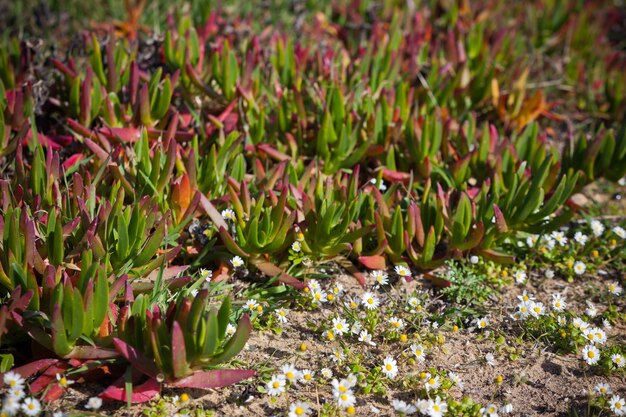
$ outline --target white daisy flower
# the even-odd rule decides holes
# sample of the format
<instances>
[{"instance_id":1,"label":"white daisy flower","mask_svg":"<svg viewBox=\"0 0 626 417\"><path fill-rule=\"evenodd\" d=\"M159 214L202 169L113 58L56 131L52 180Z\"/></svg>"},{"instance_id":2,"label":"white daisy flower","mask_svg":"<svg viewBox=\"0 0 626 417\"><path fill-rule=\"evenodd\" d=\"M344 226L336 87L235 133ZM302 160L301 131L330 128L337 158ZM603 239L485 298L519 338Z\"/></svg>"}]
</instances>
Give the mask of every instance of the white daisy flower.
<instances>
[{"instance_id":1,"label":"white daisy flower","mask_svg":"<svg viewBox=\"0 0 626 417\"><path fill-rule=\"evenodd\" d=\"M322 368L320 371L320 372L324 378L329 379L330 379L333 375L332 371L328 368Z\"/></svg>"},{"instance_id":2,"label":"white daisy flower","mask_svg":"<svg viewBox=\"0 0 626 417\"><path fill-rule=\"evenodd\" d=\"M565 309L567 305L563 297L559 294L552 294L552 307L555 311L560 312L561 312Z\"/></svg>"},{"instance_id":3,"label":"white daisy flower","mask_svg":"<svg viewBox=\"0 0 626 417\"><path fill-rule=\"evenodd\" d=\"M296 241L292 243L291 249L295 252L300 252L302 248L301 243L298 241Z\"/></svg>"},{"instance_id":4,"label":"white daisy flower","mask_svg":"<svg viewBox=\"0 0 626 417\"><path fill-rule=\"evenodd\" d=\"M494 366L495 364L495 358L493 354L494 353L487 353L485 356L485 360L488 365Z\"/></svg>"},{"instance_id":5,"label":"white daisy flower","mask_svg":"<svg viewBox=\"0 0 626 417\"><path fill-rule=\"evenodd\" d=\"M327 295L325 291L319 289L317 290L311 290L310 294L315 304L316 303L324 303L328 301Z\"/></svg>"},{"instance_id":6,"label":"white daisy flower","mask_svg":"<svg viewBox=\"0 0 626 417\"><path fill-rule=\"evenodd\" d=\"M310 415L311 409L309 405L304 402L298 401L290 405L288 417L305 417Z\"/></svg>"},{"instance_id":7,"label":"white daisy flower","mask_svg":"<svg viewBox=\"0 0 626 417\"><path fill-rule=\"evenodd\" d=\"M372 335L366 330L362 330L359 335L358 340L359 341L367 344L373 346L377 346L375 345L377 344L372 341Z\"/></svg>"},{"instance_id":8,"label":"white daisy flower","mask_svg":"<svg viewBox=\"0 0 626 417\"><path fill-rule=\"evenodd\" d=\"M611 359L615 366L619 368L623 368L626 364L626 361L624 357L620 354L613 354L612 356L611 354Z\"/></svg>"},{"instance_id":9,"label":"white daisy flower","mask_svg":"<svg viewBox=\"0 0 626 417\"><path fill-rule=\"evenodd\" d=\"M410 349L413 354L419 362L424 362L425 360L425 350L421 344L410 344Z\"/></svg>"},{"instance_id":10,"label":"white daisy flower","mask_svg":"<svg viewBox=\"0 0 626 417\"><path fill-rule=\"evenodd\" d=\"M391 403L391 404L395 411L402 414L403 415L410 415L414 414L417 410L415 406L411 404L401 400L393 399Z\"/></svg>"},{"instance_id":11,"label":"white daisy flower","mask_svg":"<svg viewBox=\"0 0 626 417\"><path fill-rule=\"evenodd\" d=\"M428 405L427 414L431 417L442 417L448 411L448 407L447 403L438 396L433 400L428 400Z\"/></svg>"},{"instance_id":12,"label":"white daisy flower","mask_svg":"<svg viewBox=\"0 0 626 417\"><path fill-rule=\"evenodd\" d=\"M582 353L583 358L589 365L593 365L597 364L600 358L600 351L593 345L587 345L583 348Z\"/></svg>"},{"instance_id":13,"label":"white daisy flower","mask_svg":"<svg viewBox=\"0 0 626 417\"><path fill-rule=\"evenodd\" d=\"M484 407L480 409L480 412L483 416L488 417L498 417L498 409L497 405L493 404L489 404Z\"/></svg>"},{"instance_id":14,"label":"white daisy flower","mask_svg":"<svg viewBox=\"0 0 626 417\"><path fill-rule=\"evenodd\" d=\"M553 279L555 275L554 271L553 270L548 268L545 272L545 277L549 279Z\"/></svg>"},{"instance_id":15,"label":"white daisy flower","mask_svg":"<svg viewBox=\"0 0 626 417\"><path fill-rule=\"evenodd\" d=\"M616 295L620 295L622 292L622 288L617 281L615 281L608 284L608 290L611 294Z\"/></svg>"},{"instance_id":16,"label":"white daisy flower","mask_svg":"<svg viewBox=\"0 0 626 417\"><path fill-rule=\"evenodd\" d=\"M293 383L297 383L300 378L301 378L301 374L299 370L292 364L284 364L280 369L283 374L284 378L289 382Z\"/></svg>"},{"instance_id":17,"label":"white daisy flower","mask_svg":"<svg viewBox=\"0 0 626 417\"><path fill-rule=\"evenodd\" d=\"M475 319L475 324L479 329L483 329L487 327L489 325L489 321L487 317L482 317L484 318L479 318Z\"/></svg>"},{"instance_id":18,"label":"white daisy flower","mask_svg":"<svg viewBox=\"0 0 626 417\"><path fill-rule=\"evenodd\" d=\"M369 292L365 292L362 297L362 304L369 310L373 310L379 307L379 301L378 299L373 293Z\"/></svg>"},{"instance_id":19,"label":"white daisy flower","mask_svg":"<svg viewBox=\"0 0 626 417\"><path fill-rule=\"evenodd\" d=\"M23 387L25 382L24 378L21 377L21 375L15 372L11 371L4 373L3 380L3 382L11 388L14 388Z\"/></svg>"},{"instance_id":20,"label":"white daisy flower","mask_svg":"<svg viewBox=\"0 0 626 417\"><path fill-rule=\"evenodd\" d=\"M344 360L346 356L342 349L336 348L334 348L332 354L332 360L335 362L340 362Z\"/></svg>"},{"instance_id":21,"label":"white daisy flower","mask_svg":"<svg viewBox=\"0 0 626 417\"><path fill-rule=\"evenodd\" d=\"M355 384L352 380L344 379L339 380L335 378L331 382L331 383L333 390L333 395L336 399L339 395L343 393L348 392L353 388Z\"/></svg>"},{"instance_id":22,"label":"white daisy flower","mask_svg":"<svg viewBox=\"0 0 626 417\"><path fill-rule=\"evenodd\" d=\"M613 395L609 402L610 409L617 415L620 416L626 415L626 402L622 398L617 395Z\"/></svg>"},{"instance_id":23,"label":"white daisy flower","mask_svg":"<svg viewBox=\"0 0 626 417\"><path fill-rule=\"evenodd\" d=\"M256 311L256 309L259 305L257 301L254 299L248 299L244 305L244 309L248 310L252 312Z\"/></svg>"},{"instance_id":24,"label":"white daisy flower","mask_svg":"<svg viewBox=\"0 0 626 417\"><path fill-rule=\"evenodd\" d=\"M344 293L344 288L342 284L340 283L335 283L331 290L334 295L339 296Z\"/></svg>"},{"instance_id":25,"label":"white daisy flower","mask_svg":"<svg viewBox=\"0 0 626 417\"><path fill-rule=\"evenodd\" d=\"M20 401L20 400L9 395L7 395L4 399L3 401L1 413L2 411L10 416L16 415L19 411L21 406Z\"/></svg>"},{"instance_id":26,"label":"white daisy flower","mask_svg":"<svg viewBox=\"0 0 626 417\"><path fill-rule=\"evenodd\" d=\"M394 268L396 274L402 277L411 277L411 272L409 268L404 265L396 265Z\"/></svg>"},{"instance_id":27,"label":"white daisy flower","mask_svg":"<svg viewBox=\"0 0 626 417\"><path fill-rule=\"evenodd\" d=\"M85 405L85 408L95 411L99 409L102 405L102 399L98 397L90 397L88 401L87 405Z\"/></svg>"},{"instance_id":28,"label":"white daisy flower","mask_svg":"<svg viewBox=\"0 0 626 417\"><path fill-rule=\"evenodd\" d=\"M310 279L312 280L308 281L307 285L310 291L314 291L321 290L321 287L320 282L314 279Z\"/></svg>"},{"instance_id":29,"label":"white daisy flower","mask_svg":"<svg viewBox=\"0 0 626 417\"><path fill-rule=\"evenodd\" d=\"M227 326L226 330L226 334L230 336L232 336L236 331L236 326L230 323Z\"/></svg>"},{"instance_id":30,"label":"white daisy flower","mask_svg":"<svg viewBox=\"0 0 626 417\"><path fill-rule=\"evenodd\" d=\"M470 263L476 265L474 264L478 264L480 259L479 258L479 257L475 255L471 255L473 256L470 256Z\"/></svg>"},{"instance_id":31,"label":"white daisy flower","mask_svg":"<svg viewBox=\"0 0 626 417\"><path fill-rule=\"evenodd\" d=\"M509 414L513 412L513 408L512 404L508 403L510 404L503 405L500 410L501 413L504 414Z\"/></svg>"},{"instance_id":32,"label":"white daisy flower","mask_svg":"<svg viewBox=\"0 0 626 417\"><path fill-rule=\"evenodd\" d=\"M552 233L552 237L560 246L564 246L567 244L568 240L565 236L563 232L557 231L556 231Z\"/></svg>"},{"instance_id":33,"label":"white daisy flower","mask_svg":"<svg viewBox=\"0 0 626 417\"><path fill-rule=\"evenodd\" d=\"M208 283L211 281L212 273L212 271L204 268L203 267L200 271L200 277Z\"/></svg>"},{"instance_id":34,"label":"white daisy flower","mask_svg":"<svg viewBox=\"0 0 626 417\"><path fill-rule=\"evenodd\" d=\"M613 232L621 238L624 239L626 239L626 230L623 228L619 226L615 226L612 230L613 230Z\"/></svg>"},{"instance_id":35,"label":"white daisy flower","mask_svg":"<svg viewBox=\"0 0 626 417\"><path fill-rule=\"evenodd\" d=\"M380 270L375 270L370 273L371 277L375 280L376 284L380 286L386 285L389 283L388 278L388 276L384 271Z\"/></svg>"},{"instance_id":36,"label":"white daisy flower","mask_svg":"<svg viewBox=\"0 0 626 417\"><path fill-rule=\"evenodd\" d=\"M516 283L520 284L524 284L525 283L527 279L527 275L525 271L523 270L517 270L516 272L515 270L514 276Z\"/></svg>"},{"instance_id":37,"label":"white daisy flower","mask_svg":"<svg viewBox=\"0 0 626 417\"><path fill-rule=\"evenodd\" d=\"M346 320L342 318L333 318L332 323L332 327L334 332L338 335L342 335L347 333L348 332L350 328Z\"/></svg>"},{"instance_id":38,"label":"white daisy flower","mask_svg":"<svg viewBox=\"0 0 626 417\"><path fill-rule=\"evenodd\" d=\"M600 395L609 395L613 392L609 384L605 383L598 383L594 388L596 392Z\"/></svg>"},{"instance_id":39,"label":"white daisy flower","mask_svg":"<svg viewBox=\"0 0 626 417\"><path fill-rule=\"evenodd\" d=\"M28 416L38 416L41 412L41 403L36 399L30 397L25 399L22 405L22 412ZM100 398L100 404L102 401Z\"/></svg>"},{"instance_id":40,"label":"white daisy flower","mask_svg":"<svg viewBox=\"0 0 626 417\"><path fill-rule=\"evenodd\" d=\"M280 309L275 310L275 314L279 322L283 324L287 324L288 322L287 316L288 312L289 311L283 308L278 308Z\"/></svg>"},{"instance_id":41,"label":"white daisy flower","mask_svg":"<svg viewBox=\"0 0 626 417\"><path fill-rule=\"evenodd\" d=\"M432 377L432 376L426 380L424 385L427 391L438 389L441 385L440 377L438 376Z\"/></svg>"},{"instance_id":42,"label":"white daisy flower","mask_svg":"<svg viewBox=\"0 0 626 417\"><path fill-rule=\"evenodd\" d=\"M586 302L587 306L587 309L585 310L585 314L590 317L595 317L597 314L597 310L594 304L588 301Z\"/></svg>"},{"instance_id":43,"label":"white daisy flower","mask_svg":"<svg viewBox=\"0 0 626 417\"><path fill-rule=\"evenodd\" d=\"M273 396L277 396L285 392L286 380L283 374L278 375L273 375L269 382L266 385L266 390L268 395Z\"/></svg>"},{"instance_id":44,"label":"white daisy flower","mask_svg":"<svg viewBox=\"0 0 626 417\"><path fill-rule=\"evenodd\" d=\"M585 272L586 268L586 266L583 262L579 261L574 264L573 269L576 275L581 275Z\"/></svg>"},{"instance_id":45,"label":"white daisy flower","mask_svg":"<svg viewBox=\"0 0 626 417\"><path fill-rule=\"evenodd\" d=\"M448 377L453 383L455 385L462 389L464 388L464 384L460 377L455 373L453 372L449 372L448 375Z\"/></svg>"},{"instance_id":46,"label":"white daisy flower","mask_svg":"<svg viewBox=\"0 0 626 417\"><path fill-rule=\"evenodd\" d=\"M75 383L76 382L72 380L68 380L65 376L65 375L57 373L56 376L56 378L58 382L61 387L66 388L70 385L71 385Z\"/></svg>"},{"instance_id":47,"label":"white daisy flower","mask_svg":"<svg viewBox=\"0 0 626 417\"><path fill-rule=\"evenodd\" d=\"M573 327L580 330L581 332L585 330L585 329L589 327L589 324L585 321L583 319L576 317L578 318L574 318L572 322Z\"/></svg>"},{"instance_id":48,"label":"white daisy flower","mask_svg":"<svg viewBox=\"0 0 626 417\"><path fill-rule=\"evenodd\" d=\"M597 220L592 220L591 223L591 228L594 235L598 237L602 235L605 229L604 225L602 223Z\"/></svg>"},{"instance_id":49,"label":"white daisy flower","mask_svg":"<svg viewBox=\"0 0 626 417\"><path fill-rule=\"evenodd\" d=\"M339 407L344 409L348 407L353 406L356 402L356 398L352 392L351 390L348 391L340 394L335 398Z\"/></svg>"},{"instance_id":50,"label":"white daisy flower","mask_svg":"<svg viewBox=\"0 0 626 417\"><path fill-rule=\"evenodd\" d=\"M528 293L525 289L522 294L516 297L522 302L536 301L535 300L535 295Z\"/></svg>"},{"instance_id":51,"label":"white daisy flower","mask_svg":"<svg viewBox=\"0 0 626 417\"><path fill-rule=\"evenodd\" d=\"M531 235L526 238L526 243L528 247L533 247L537 244L539 240L539 236L537 235Z\"/></svg>"},{"instance_id":52,"label":"white daisy flower","mask_svg":"<svg viewBox=\"0 0 626 417\"><path fill-rule=\"evenodd\" d=\"M545 306L540 302L531 302L530 309L529 311L531 316L537 318L545 314Z\"/></svg>"},{"instance_id":53,"label":"white daisy flower","mask_svg":"<svg viewBox=\"0 0 626 417\"><path fill-rule=\"evenodd\" d=\"M231 209L226 209L221 212L221 215L225 220L234 221L236 218L234 211Z\"/></svg>"},{"instance_id":54,"label":"white daisy flower","mask_svg":"<svg viewBox=\"0 0 626 417\"><path fill-rule=\"evenodd\" d=\"M383 362L382 371L385 375L387 377L390 379L394 379L397 376L398 372L397 361L390 356L387 356L384 360Z\"/></svg>"},{"instance_id":55,"label":"white daisy flower","mask_svg":"<svg viewBox=\"0 0 626 417\"><path fill-rule=\"evenodd\" d=\"M305 369L301 371L301 376L300 381L304 384L306 384L314 380L315 372L309 369Z\"/></svg>"},{"instance_id":56,"label":"white daisy flower","mask_svg":"<svg viewBox=\"0 0 626 417\"><path fill-rule=\"evenodd\" d=\"M402 319L394 316L395 317L392 317L388 320L391 325L393 331L399 331L404 328L404 323Z\"/></svg>"},{"instance_id":57,"label":"white daisy flower","mask_svg":"<svg viewBox=\"0 0 626 417\"><path fill-rule=\"evenodd\" d=\"M232 265L236 268L240 267L244 265L244 263L243 259L239 256L234 256L231 260Z\"/></svg>"},{"instance_id":58,"label":"white daisy flower","mask_svg":"<svg viewBox=\"0 0 626 417\"><path fill-rule=\"evenodd\" d=\"M588 236L579 231L577 232L576 232L574 236L574 240L581 245L583 245L584 246L588 240Z\"/></svg>"}]
</instances>

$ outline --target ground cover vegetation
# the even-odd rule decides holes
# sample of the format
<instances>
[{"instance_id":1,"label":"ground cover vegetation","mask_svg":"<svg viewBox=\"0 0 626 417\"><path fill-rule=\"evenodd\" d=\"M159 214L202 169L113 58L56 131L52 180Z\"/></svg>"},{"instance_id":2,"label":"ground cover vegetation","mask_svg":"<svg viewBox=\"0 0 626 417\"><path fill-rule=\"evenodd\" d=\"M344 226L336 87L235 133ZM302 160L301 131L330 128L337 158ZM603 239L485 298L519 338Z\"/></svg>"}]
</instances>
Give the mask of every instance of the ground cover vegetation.
<instances>
[{"instance_id":1,"label":"ground cover vegetation","mask_svg":"<svg viewBox=\"0 0 626 417\"><path fill-rule=\"evenodd\" d=\"M528 2L466 1L353 1L246 3L191 2L172 5L157 1L125 0L80 16L81 6L52 1L8 6L0 56L0 366L3 416L24 415L284 415L291 416L395 415L460 416L539 415L583 416L626 415L626 333L623 292L626 264L626 206L621 197L626 187L626 10L615 2L538 0Z\"/></svg>"}]
</instances>

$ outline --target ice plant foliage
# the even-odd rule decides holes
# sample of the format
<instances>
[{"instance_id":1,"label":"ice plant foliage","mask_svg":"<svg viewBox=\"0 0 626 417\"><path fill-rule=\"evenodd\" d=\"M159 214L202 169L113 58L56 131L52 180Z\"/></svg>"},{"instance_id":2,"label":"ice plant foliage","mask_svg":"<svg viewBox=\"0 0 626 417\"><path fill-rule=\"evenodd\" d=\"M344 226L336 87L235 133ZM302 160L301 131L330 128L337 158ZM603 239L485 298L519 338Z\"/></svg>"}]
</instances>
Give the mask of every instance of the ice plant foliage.
<instances>
[{"instance_id":1,"label":"ice plant foliage","mask_svg":"<svg viewBox=\"0 0 626 417\"><path fill-rule=\"evenodd\" d=\"M164 387L219 388L255 375L237 360L260 316L285 328L292 324L290 305L272 306L276 299L319 311L343 306L322 332L337 365L351 359L350 339L366 349L402 342L404 353L378 358L370 375L337 375L330 368L299 370L289 362L260 387L271 396L282 396L290 387L327 379L333 388L331 407L354 415L359 390L379 390L402 379L408 363L426 364L435 342L414 338L415 315L422 314L426 298L413 293L388 314L387 292L421 277L429 278L448 300L466 300L476 314L464 321L484 337L492 337L494 322L475 307L494 293L487 272L507 273L519 288L538 278L531 264L502 269L520 258L550 261L545 278L585 279L613 262L623 262L626 245L625 220L585 219L584 230L572 229L570 219L584 211L572 196L597 179L619 181L626 173L626 60L608 32L616 11L609 5L537 0L542 16L527 15L524 2L505 6L486 1L421 4L335 0L305 6L312 19L299 19L298 38L278 25L260 28L255 17L233 17L227 8L168 14L166 27L157 33L140 33L141 1L133 8L128 0L129 21L106 30L94 24L75 43L44 40L40 55L31 42L4 36L0 53L0 335L3 380L12 394L3 401L6 414L40 415L43 402L60 398L81 377L103 372L115 381L84 407L97 411L103 398L131 402L149 401ZM611 340L609 328L618 315L613 303L623 292L623 280L617 275L605 289L609 307L590 303L578 316L568 310L573 301L563 292L538 301L524 291L511 316L527 333L541 335L577 353L588 366L623 373L625 352ZM410 382L428 395L416 403L392 399L396 413L442 416L454 407L442 390L463 385L459 377L432 369ZM343 286L320 284L326 267L352 275L364 290L348 296ZM442 278L430 272L465 259L482 275ZM288 416L308 416L315 412L306 401L291 402ZM246 299L230 302L235 279L246 280ZM624 400L616 394L603 405L623 415ZM567 62L539 66L561 56L552 45L566 45ZM490 416L506 414L493 403L473 411ZM560 113L570 111L586 121L583 128ZM434 332L445 321L419 321ZM495 367L502 358L483 353L486 363Z\"/></svg>"}]
</instances>

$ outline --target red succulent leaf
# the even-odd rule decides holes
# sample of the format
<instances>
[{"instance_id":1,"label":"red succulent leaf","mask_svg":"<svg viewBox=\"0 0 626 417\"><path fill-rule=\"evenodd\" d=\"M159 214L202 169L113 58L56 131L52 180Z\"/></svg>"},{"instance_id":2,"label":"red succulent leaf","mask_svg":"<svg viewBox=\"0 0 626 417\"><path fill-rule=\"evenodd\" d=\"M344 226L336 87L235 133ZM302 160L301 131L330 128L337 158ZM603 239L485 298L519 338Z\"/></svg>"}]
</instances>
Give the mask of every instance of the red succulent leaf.
<instances>
[{"instance_id":1,"label":"red succulent leaf","mask_svg":"<svg viewBox=\"0 0 626 417\"><path fill-rule=\"evenodd\" d=\"M23 378L27 378L37 373L44 371L53 365L60 361L57 359L41 359L29 363L25 365L12 369L12 372L16 372ZM0 381L1 377L5 374L0 374Z\"/></svg>"},{"instance_id":2,"label":"red succulent leaf","mask_svg":"<svg viewBox=\"0 0 626 417\"><path fill-rule=\"evenodd\" d=\"M113 338L113 343L117 351L127 360L131 363L134 368L148 376L155 378L159 372L155 364L141 352L135 349L135 348L118 338Z\"/></svg>"},{"instance_id":3,"label":"red succulent leaf","mask_svg":"<svg viewBox=\"0 0 626 417\"><path fill-rule=\"evenodd\" d=\"M161 386L155 378L151 378L142 384L138 385L133 385L133 390L130 399L131 403L143 403L151 400L160 392ZM109 400L114 400L123 402L127 402L127 396L124 377L121 377L108 387L99 395L102 399Z\"/></svg>"},{"instance_id":4,"label":"red succulent leaf","mask_svg":"<svg viewBox=\"0 0 626 417\"><path fill-rule=\"evenodd\" d=\"M197 372L192 375L176 381L169 385L179 388L203 388L207 389L212 388L219 388L233 384L248 378L254 377L257 373L253 370L244 370L221 369L217 370L214 370L202 372Z\"/></svg>"},{"instance_id":5,"label":"red succulent leaf","mask_svg":"<svg viewBox=\"0 0 626 417\"><path fill-rule=\"evenodd\" d=\"M375 255L373 256L361 256L357 259L361 264L367 268L375 270L381 270L386 269L386 260L384 256L380 255Z\"/></svg>"},{"instance_id":6,"label":"red succulent leaf","mask_svg":"<svg viewBox=\"0 0 626 417\"><path fill-rule=\"evenodd\" d=\"M29 385L30 391L32 393L38 393L42 391L47 387L51 385L56 379L56 375L64 373L68 369L68 365L64 362L60 362L60 363L49 366L44 372Z\"/></svg>"}]
</instances>

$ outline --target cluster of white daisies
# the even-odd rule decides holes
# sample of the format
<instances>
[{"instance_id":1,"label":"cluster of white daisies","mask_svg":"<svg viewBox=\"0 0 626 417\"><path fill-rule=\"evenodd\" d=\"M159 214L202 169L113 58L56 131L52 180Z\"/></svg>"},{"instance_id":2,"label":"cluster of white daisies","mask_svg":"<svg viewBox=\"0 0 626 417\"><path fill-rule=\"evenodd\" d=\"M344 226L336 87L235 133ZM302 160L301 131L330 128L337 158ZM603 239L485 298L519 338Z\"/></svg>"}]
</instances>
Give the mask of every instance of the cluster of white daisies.
<instances>
[{"instance_id":1,"label":"cluster of white daisies","mask_svg":"<svg viewBox=\"0 0 626 417\"><path fill-rule=\"evenodd\" d=\"M611 396L608 400L608 404L611 410L618 416L626 416L626 401L618 395L614 395L612 389L609 384L605 383L598 383L594 389L595 393L601 396L606 397Z\"/></svg>"},{"instance_id":2,"label":"cluster of white daisies","mask_svg":"<svg viewBox=\"0 0 626 417\"><path fill-rule=\"evenodd\" d=\"M4 384L9 388L2 402L2 408L0 412L0 417L11 417L21 414L31 417L40 415L42 411L42 406L39 400L32 397L26 397L25 379L18 372L9 371L4 374L3 379ZM91 397L85 407L86 409L96 410L100 408L102 404L102 400L97 397ZM56 375L57 382L61 387L65 388L75 382L70 380L61 374ZM65 415L62 411L53 412L53 417L64 417Z\"/></svg>"},{"instance_id":3,"label":"cluster of white daisies","mask_svg":"<svg viewBox=\"0 0 626 417\"><path fill-rule=\"evenodd\" d=\"M598 346L604 345L607 340L607 335L605 329L608 330L612 327L608 320L603 320L603 328L593 326L581 317L575 317L571 320L571 324L574 328L579 330L587 342L582 351L582 355L587 364L594 365L598 363L601 357L601 353ZM520 302L517 306L517 310L510 316L515 320L526 320L530 318L537 319L546 314L548 309L542 302L536 301L535 296L524 291L518 298ZM565 311L567 303L564 297L560 294L552 294L551 308L556 314L556 318L559 325L564 326L568 325L568 319L566 315L562 314L558 314ZM615 367L620 368L626 366L626 361L623 355L615 353L611 355L611 361ZM619 296L622 292L622 287L616 282L612 282L607 285L607 291L614 296ZM587 300L587 307L585 311L585 315L590 318L596 317L598 313L596 306Z\"/></svg>"}]
</instances>

